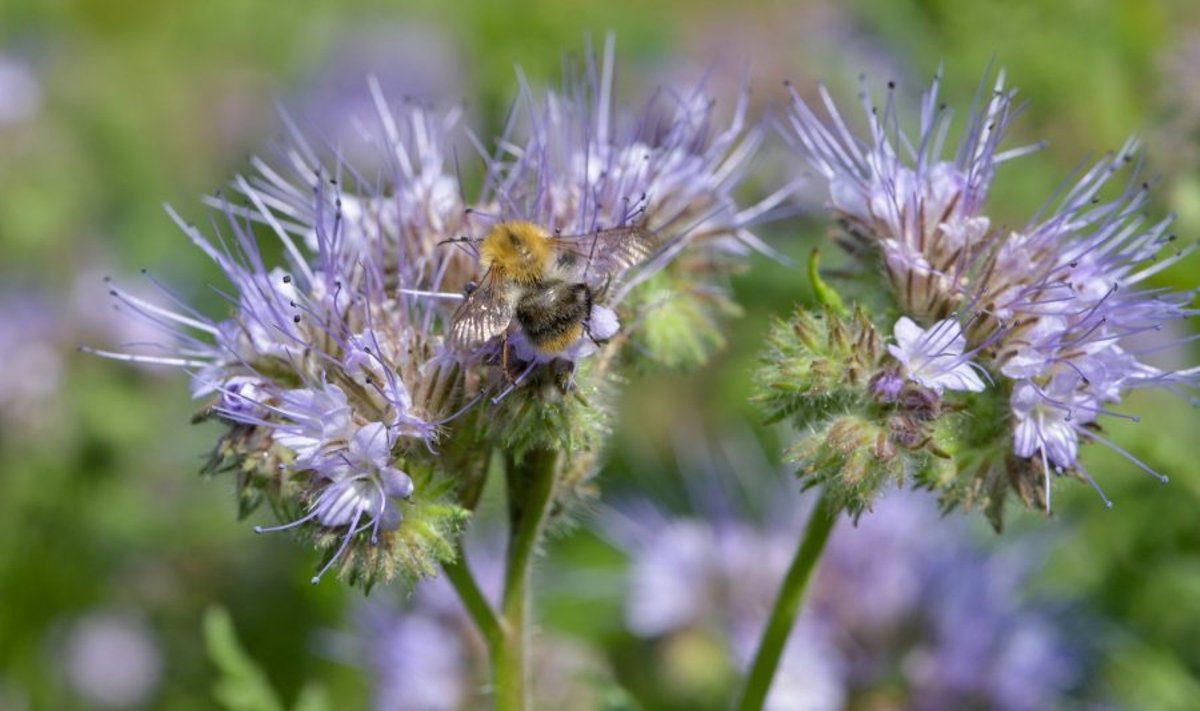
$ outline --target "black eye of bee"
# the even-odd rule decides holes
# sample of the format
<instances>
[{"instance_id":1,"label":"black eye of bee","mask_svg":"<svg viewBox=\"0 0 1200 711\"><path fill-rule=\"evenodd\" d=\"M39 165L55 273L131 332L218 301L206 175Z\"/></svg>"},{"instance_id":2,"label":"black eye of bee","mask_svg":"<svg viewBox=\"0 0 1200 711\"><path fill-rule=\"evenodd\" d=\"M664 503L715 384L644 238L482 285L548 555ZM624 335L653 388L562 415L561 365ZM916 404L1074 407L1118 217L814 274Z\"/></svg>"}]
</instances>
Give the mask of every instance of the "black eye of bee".
<instances>
[{"instance_id":1,"label":"black eye of bee","mask_svg":"<svg viewBox=\"0 0 1200 711\"><path fill-rule=\"evenodd\" d=\"M464 287L464 295L468 296L475 292L478 287L477 283L473 281L469 281Z\"/></svg>"}]
</instances>

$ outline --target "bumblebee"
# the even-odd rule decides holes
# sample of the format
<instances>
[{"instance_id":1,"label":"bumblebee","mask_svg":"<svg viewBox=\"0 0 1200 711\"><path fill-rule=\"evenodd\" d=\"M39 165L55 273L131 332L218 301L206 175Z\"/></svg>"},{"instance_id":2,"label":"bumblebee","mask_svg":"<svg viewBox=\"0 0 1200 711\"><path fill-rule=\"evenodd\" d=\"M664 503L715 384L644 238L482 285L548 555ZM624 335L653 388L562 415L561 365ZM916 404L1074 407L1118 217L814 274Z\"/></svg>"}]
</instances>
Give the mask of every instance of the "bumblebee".
<instances>
[{"instance_id":1,"label":"bumblebee","mask_svg":"<svg viewBox=\"0 0 1200 711\"><path fill-rule=\"evenodd\" d=\"M468 351L499 335L504 339L503 359L507 361L507 333L514 322L536 352L545 357L559 355L587 333L590 337L589 320L596 300L601 297L612 276L645 260L655 250L652 235L643 227L634 225L575 235L552 234L537 224L521 220L496 223L479 243L479 261L484 274L452 316L449 331L451 347Z\"/></svg>"}]
</instances>

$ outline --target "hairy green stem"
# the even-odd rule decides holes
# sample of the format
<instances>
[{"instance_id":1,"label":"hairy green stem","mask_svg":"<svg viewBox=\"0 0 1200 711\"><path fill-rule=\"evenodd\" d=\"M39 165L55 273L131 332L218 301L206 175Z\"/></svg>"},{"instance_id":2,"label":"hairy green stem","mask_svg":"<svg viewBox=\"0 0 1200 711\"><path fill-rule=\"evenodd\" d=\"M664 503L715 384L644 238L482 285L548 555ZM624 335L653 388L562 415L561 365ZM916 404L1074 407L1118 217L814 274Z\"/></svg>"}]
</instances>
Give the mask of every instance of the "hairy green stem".
<instances>
[{"instance_id":1,"label":"hairy green stem","mask_svg":"<svg viewBox=\"0 0 1200 711\"><path fill-rule=\"evenodd\" d=\"M759 711L763 707L785 645L793 627L808 584L839 514L826 491L821 497L812 513L794 558L781 586L735 709L739 711Z\"/></svg>"},{"instance_id":2,"label":"hairy green stem","mask_svg":"<svg viewBox=\"0 0 1200 711\"><path fill-rule=\"evenodd\" d=\"M443 569L448 580L456 591L473 622L484 638L490 654L494 655L496 650L504 643L504 632L499 618L496 612L483 594L469 568L460 539L457 549L457 553L454 563L443 563Z\"/></svg>"},{"instance_id":3,"label":"hairy green stem","mask_svg":"<svg viewBox=\"0 0 1200 711\"><path fill-rule=\"evenodd\" d=\"M531 581L532 565L554 494L557 458L557 451L537 449L527 452L520 458L506 457L506 475L511 532L507 553L503 594L500 611L503 642L493 650L492 660L496 707L500 711L528 711L529 669L528 664Z\"/></svg>"}]
</instances>

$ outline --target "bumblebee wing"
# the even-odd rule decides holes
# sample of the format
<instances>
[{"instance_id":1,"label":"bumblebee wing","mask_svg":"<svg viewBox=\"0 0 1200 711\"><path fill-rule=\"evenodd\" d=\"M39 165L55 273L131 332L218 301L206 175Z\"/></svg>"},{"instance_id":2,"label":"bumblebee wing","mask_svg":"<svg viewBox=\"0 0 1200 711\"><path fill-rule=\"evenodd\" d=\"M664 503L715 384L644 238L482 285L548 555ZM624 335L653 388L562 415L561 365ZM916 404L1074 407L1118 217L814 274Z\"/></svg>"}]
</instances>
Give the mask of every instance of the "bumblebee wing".
<instances>
[{"instance_id":1,"label":"bumblebee wing","mask_svg":"<svg viewBox=\"0 0 1200 711\"><path fill-rule=\"evenodd\" d=\"M609 276L629 269L645 261L655 250L657 246L654 234L641 225L628 225L579 235L560 235L555 238L556 247L564 254L580 259L580 270L588 274L589 280L602 281Z\"/></svg>"},{"instance_id":2,"label":"bumblebee wing","mask_svg":"<svg viewBox=\"0 0 1200 711\"><path fill-rule=\"evenodd\" d=\"M452 316L449 329L449 342L452 348L459 350L468 350L478 347L490 339L504 332L508 327L514 315L514 307L501 281L489 271L475 290L470 293Z\"/></svg>"}]
</instances>

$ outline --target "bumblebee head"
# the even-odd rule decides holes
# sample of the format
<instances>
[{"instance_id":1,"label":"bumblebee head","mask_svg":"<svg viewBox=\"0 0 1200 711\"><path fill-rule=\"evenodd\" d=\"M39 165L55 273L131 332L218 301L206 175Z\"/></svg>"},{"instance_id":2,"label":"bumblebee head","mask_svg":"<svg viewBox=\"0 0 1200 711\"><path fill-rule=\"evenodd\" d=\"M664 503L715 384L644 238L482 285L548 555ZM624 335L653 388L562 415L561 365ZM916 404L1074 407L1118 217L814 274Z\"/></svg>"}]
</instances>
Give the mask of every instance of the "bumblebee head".
<instances>
[{"instance_id":1,"label":"bumblebee head","mask_svg":"<svg viewBox=\"0 0 1200 711\"><path fill-rule=\"evenodd\" d=\"M529 283L542 278L552 253L548 232L532 222L513 221L497 223L484 238L480 250L480 263L486 269L496 269L506 277L518 282Z\"/></svg>"}]
</instances>

